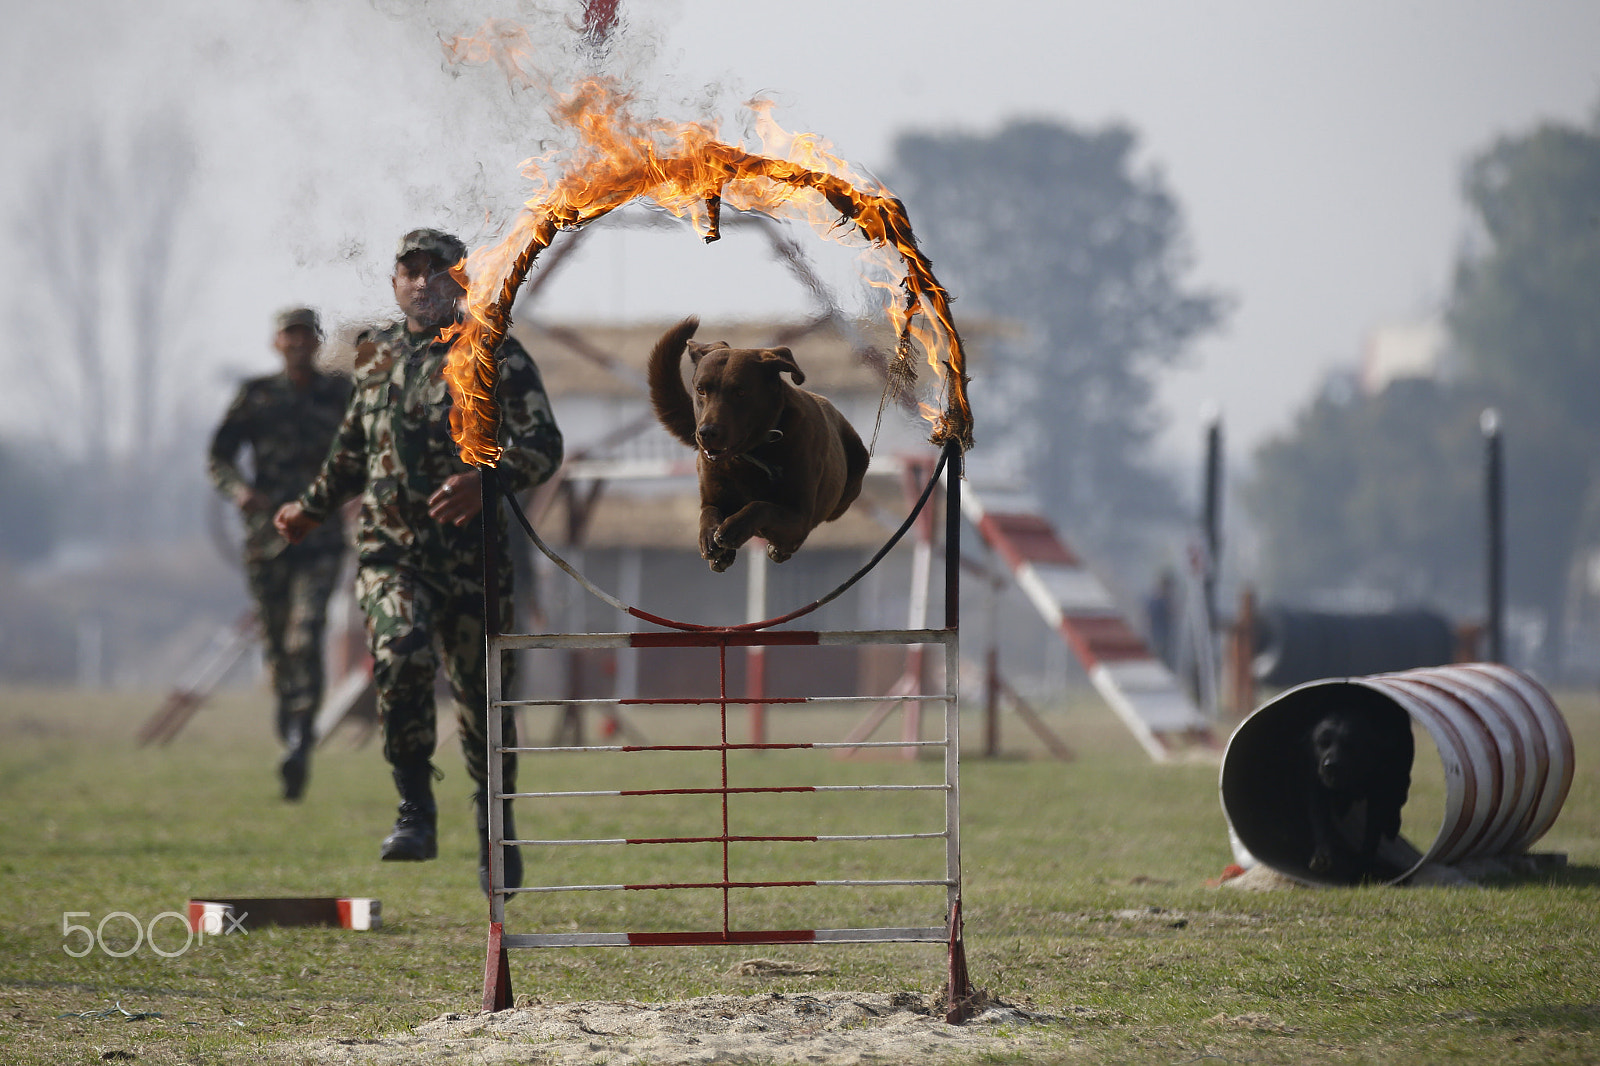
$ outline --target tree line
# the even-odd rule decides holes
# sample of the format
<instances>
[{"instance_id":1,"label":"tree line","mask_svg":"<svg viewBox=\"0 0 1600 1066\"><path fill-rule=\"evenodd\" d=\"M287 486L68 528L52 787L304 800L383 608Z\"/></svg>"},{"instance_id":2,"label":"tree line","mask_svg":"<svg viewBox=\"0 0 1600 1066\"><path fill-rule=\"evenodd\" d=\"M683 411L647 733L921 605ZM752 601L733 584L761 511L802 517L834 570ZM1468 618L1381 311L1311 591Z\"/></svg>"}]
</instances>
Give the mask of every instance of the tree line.
<instances>
[{"instance_id":1,"label":"tree line","mask_svg":"<svg viewBox=\"0 0 1600 1066\"><path fill-rule=\"evenodd\" d=\"M1561 651L1577 642L1590 561L1600 549L1600 429L1594 405L1600 394L1600 114L1583 126L1549 122L1499 138L1473 156L1463 169L1462 193L1473 220L1456 262L1443 316L1447 334L1446 364L1453 371L1440 377L1396 381L1375 395L1333 386L1304 407L1290 430L1259 448L1246 498L1262 537L1260 581L1278 595L1304 598L1342 589L1379 591L1411 603L1432 603L1465 618L1483 617L1486 579L1482 415L1490 407L1499 413L1506 464L1507 598L1543 627L1545 652L1534 665L1557 670Z\"/></svg>"}]
</instances>

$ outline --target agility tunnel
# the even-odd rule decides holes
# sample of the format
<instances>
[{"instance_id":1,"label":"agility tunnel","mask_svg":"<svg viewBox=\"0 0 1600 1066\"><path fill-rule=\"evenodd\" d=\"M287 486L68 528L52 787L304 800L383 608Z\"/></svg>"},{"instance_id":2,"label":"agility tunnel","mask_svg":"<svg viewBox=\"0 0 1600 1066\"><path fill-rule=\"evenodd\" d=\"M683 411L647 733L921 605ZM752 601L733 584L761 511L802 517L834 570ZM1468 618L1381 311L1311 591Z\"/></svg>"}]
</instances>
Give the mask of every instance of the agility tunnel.
<instances>
[{"instance_id":1,"label":"agility tunnel","mask_svg":"<svg viewBox=\"0 0 1600 1066\"><path fill-rule=\"evenodd\" d=\"M1498 664L1466 664L1360 677L1317 680L1289 689L1261 706L1236 729L1225 750L1220 775L1221 802L1241 865L1261 863L1294 880L1309 885L1349 885L1364 882L1401 883L1426 864L1454 865L1469 860L1523 854L1552 826L1568 794L1574 773L1574 744L1565 720L1546 690L1529 675ZM1412 797L1402 809L1401 837L1383 844L1366 869L1319 873L1309 868L1314 846L1307 786L1313 772L1308 738L1312 725L1333 709L1378 718L1406 714L1417 736L1416 757L1411 768ZM1417 786L1431 770L1441 774L1442 791L1442 806L1430 844L1421 851L1407 839L1408 820L1433 824ZM1342 823L1338 828L1351 846L1360 827ZM1426 736L1438 763L1431 764Z\"/></svg>"}]
</instances>

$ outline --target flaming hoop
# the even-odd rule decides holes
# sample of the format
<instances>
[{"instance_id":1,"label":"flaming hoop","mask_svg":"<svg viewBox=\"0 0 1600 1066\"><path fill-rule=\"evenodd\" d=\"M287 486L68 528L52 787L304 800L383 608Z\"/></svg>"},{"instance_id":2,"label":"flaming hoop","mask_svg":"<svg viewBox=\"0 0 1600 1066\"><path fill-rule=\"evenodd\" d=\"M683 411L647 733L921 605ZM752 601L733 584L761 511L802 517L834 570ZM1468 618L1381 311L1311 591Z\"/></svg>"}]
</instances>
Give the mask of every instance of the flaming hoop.
<instances>
[{"instance_id":1,"label":"flaming hoop","mask_svg":"<svg viewBox=\"0 0 1600 1066\"><path fill-rule=\"evenodd\" d=\"M638 122L627 115L628 97L603 78L589 78L556 102L554 117L579 133L581 142L558 179L550 180L541 161L524 163L524 172L538 186L505 238L496 246L479 249L453 270L467 290L467 315L454 331L446 373L455 403L451 415L452 435L465 462L492 467L498 461L495 352L508 329L512 304L535 260L561 230L579 228L634 200L647 200L693 223L707 243L718 239L721 206L806 221L824 235L838 239L840 229L863 236L875 250L899 256L899 270L886 263L904 296L886 307L898 341L890 369L890 389L915 381L914 341L942 382L943 410L921 405L935 446L953 442L964 449L972 445L972 416L967 394L963 347L949 307L950 298L917 245L903 205L882 186L866 190L835 172L848 169L812 135L789 136L776 128L764 103L751 104L762 126L764 144L779 138L789 149L785 157L752 152L719 140L713 127L695 123Z\"/></svg>"}]
</instances>

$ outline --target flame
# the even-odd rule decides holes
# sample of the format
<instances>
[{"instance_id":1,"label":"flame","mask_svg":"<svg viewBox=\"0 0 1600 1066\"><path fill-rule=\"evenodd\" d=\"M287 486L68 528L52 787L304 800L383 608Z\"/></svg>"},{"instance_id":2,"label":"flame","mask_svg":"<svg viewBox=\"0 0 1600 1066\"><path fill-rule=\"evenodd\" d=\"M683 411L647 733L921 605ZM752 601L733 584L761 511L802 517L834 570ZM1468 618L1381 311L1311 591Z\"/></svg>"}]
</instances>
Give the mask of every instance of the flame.
<instances>
[{"instance_id":1,"label":"flame","mask_svg":"<svg viewBox=\"0 0 1600 1066\"><path fill-rule=\"evenodd\" d=\"M907 356L914 341L943 383L944 410L924 406L934 444L972 445L972 424L962 346L945 291L918 247L903 205L884 186L860 180L817 134L790 134L773 121L769 101L751 102L760 152L722 141L711 124L636 118L630 111L631 97L611 78L591 76L553 97L552 118L577 136L576 147L522 164L534 191L499 244L476 250L453 270L467 290L465 318L451 333L452 345L446 372L455 401L451 416L452 434L464 462L492 466L500 458L493 393L496 369L492 354L506 334L512 304L535 259L560 230L580 227L636 199L645 199L690 222L707 242L717 239L720 206L805 222L832 240L864 237L885 273L896 278L904 298L888 303L887 313L899 339L899 355ZM526 69L531 41L516 25L492 20L474 38L458 38L444 46L452 62L496 62L514 83L530 88L538 82Z\"/></svg>"}]
</instances>

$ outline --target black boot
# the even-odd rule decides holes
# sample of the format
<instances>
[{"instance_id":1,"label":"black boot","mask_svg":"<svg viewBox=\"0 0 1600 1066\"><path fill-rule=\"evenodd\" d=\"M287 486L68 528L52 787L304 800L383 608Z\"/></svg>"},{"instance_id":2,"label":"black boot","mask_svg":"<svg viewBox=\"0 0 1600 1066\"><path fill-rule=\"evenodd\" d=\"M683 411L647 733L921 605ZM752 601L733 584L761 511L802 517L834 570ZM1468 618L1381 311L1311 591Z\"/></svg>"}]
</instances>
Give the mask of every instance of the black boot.
<instances>
[{"instance_id":1,"label":"black boot","mask_svg":"<svg viewBox=\"0 0 1600 1066\"><path fill-rule=\"evenodd\" d=\"M288 749L279 766L279 772L283 782L283 799L296 802L302 797L309 774L309 763L311 750L314 746L313 714L306 712L297 715L290 720L285 739Z\"/></svg>"},{"instance_id":2,"label":"black boot","mask_svg":"<svg viewBox=\"0 0 1600 1066\"><path fill-rule=\"evenodd\" d=\"M431 788L433 768L428 761L393 767L393 775L400 797L398 815L393 830L381 845L381 858L385 861L424 861L437 857L436 808Z\"/></svg>"},{"instance_id":3,"label":"black boot","mask_svg":"<svg viewBox=\"0 0 1600 1066\"><path fill-rule=\"evenodd\" d=\"M474 796L479 847L478 874L481 888L486 896L492 895L489 842L488 806L487 791L479 790ZM521 887L523 883L523 865L519 846L507 844L502 846L504 887L509 888ZM502 800L502 840L517 839L514 827L511 801Z\"/></svg>"}]
</instances>

